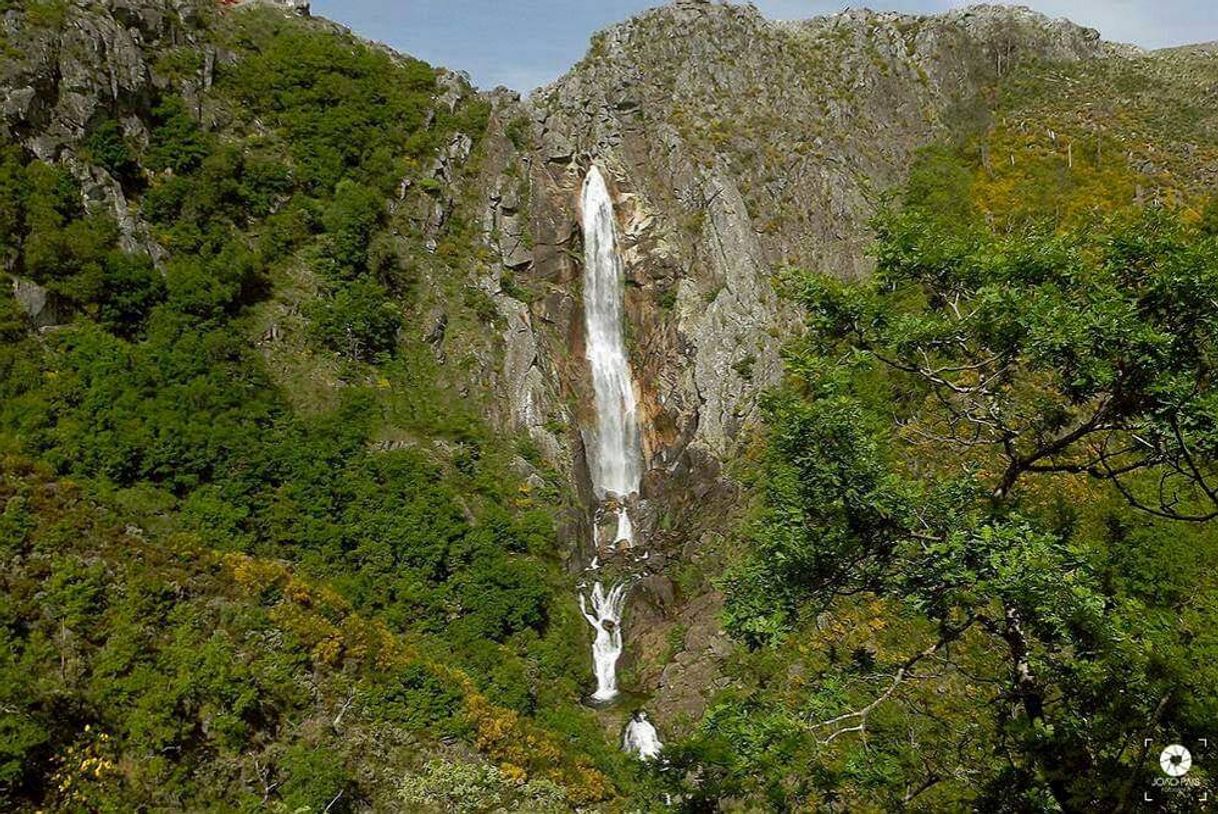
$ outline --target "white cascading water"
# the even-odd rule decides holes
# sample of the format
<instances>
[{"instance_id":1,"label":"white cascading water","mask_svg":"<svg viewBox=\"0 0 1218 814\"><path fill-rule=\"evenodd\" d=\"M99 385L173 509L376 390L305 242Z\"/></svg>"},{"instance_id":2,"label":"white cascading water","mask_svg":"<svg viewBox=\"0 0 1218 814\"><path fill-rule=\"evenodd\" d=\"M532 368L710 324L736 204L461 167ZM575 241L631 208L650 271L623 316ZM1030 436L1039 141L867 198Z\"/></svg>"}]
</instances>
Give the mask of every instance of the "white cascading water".
<instances>
[{"instance_id":1,"label":"white cascading water","mask_svg":"<svg viewBox=\"0 0 1218 814\"><path fill-rule=\"evenodd\" d=\"M650 760L658 757L663 747L655 727L648 719L645 712L639 710L633 715L624 732L622 746L623 751L635 755L643 760Z\"/></svg>"},{"instance_id":2,"label":"white cascading water","mask_svg":"<svg viewBox=\"0 0 1218 814\"><path fill-rule=\"evenodd\" d=\"M590 465L593 486L599 500L610 498L617 500L618 523L614 543L633 544L633 530L624 500L639 491L642 463L635 394L626 354L623 333L624 275L616 244L616 226L612 199L599 168L592 165L583 183L582 196L584 250L584 299L587 359L590 363L597 415L596 442Z\"/></svg>"},{"instance_id":3,"label":"white cascading water","mask_svg":"<svg viewBox=\"0 0 1218 814\"><path fill-rule=\"evenodd\" d=\"M616 243L616 224L612 199L600 170L592 165L584 181L582 193L584 252L584 298L587 358L590 363L597 416L595 439L589 463L596 498L613 506L617 516L613 547L633 546L634 536L628 503L639 491L642 472L642 455L634 387L626 353L623 331L625 278ZM581 590L579 597L580 610L595 632L593 651L597 688L591 698L604 703L618 696L616 666L623 649L621 621L630 579L617 584L606 593L603 582L595 582L589 600ZM641 710L633 716L624 734L623 749L645 760L657 757L662 747L657 732ZM593 557L592 571L599 567L599 559Z\"/></svg>"},{"instance_id":4,"label":"white cascading water","mask_svg":"<svg viewBox=\"0 0 1218 814\"><path fill-rule=\"evenodd\" d=\"M617 695L616 664L622 652L623 646L621 627L621 617L628 586L625 582L619 584L606 593L602 583L598 581L594 585L591 595L590 606L582 591L578 594L581 612L595 631L593 651L597 688L592 697L598 701L612 701Z\"/></svg>"}]
</instances>

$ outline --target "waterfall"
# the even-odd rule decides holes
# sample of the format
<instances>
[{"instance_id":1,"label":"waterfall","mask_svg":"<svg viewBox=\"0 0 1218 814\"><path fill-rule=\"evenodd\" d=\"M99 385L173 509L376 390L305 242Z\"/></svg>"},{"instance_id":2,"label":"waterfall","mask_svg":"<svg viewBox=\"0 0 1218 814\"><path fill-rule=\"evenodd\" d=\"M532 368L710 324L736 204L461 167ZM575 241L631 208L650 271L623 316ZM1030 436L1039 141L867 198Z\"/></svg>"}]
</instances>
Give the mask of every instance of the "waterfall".
<instances>
[{"instance_id":1,"label":"waterfall","mask_svg":"<svg viewBox=\"0 0 1218 814\"><path fill-rule=\"evenodd\" d=\"M613 202L600 170L592 165L584 181L582 191L584 254L584 300L587 356L591 369L597 424L588 463L599 509L613 509L618 520L612 542L616 547L633 545L634 537L629 500L639 492L642 470L642 459L636 400L623 337L625 276L616 243L616 226ZM619 582L607 594L601 581L594 582L590 600L581 589L578 601L582 614L595 631L593 654L597 687L591 698L607 703L617 696L616 664L623 650L621 619L630 580ZM642 710L635 711L623 734L622 749L646 761L657 758L663 746L656 730ZM590 570L596 570L600 561L594 556Z\"/></svg>"},{"instance_id":2,"label":"waterfall","mask_svg":"<svg viewBox=\"0 0 1218 814\"><path fill-rule=\"evenodd\" d=\"M602 583L598 581L594 585L591 595L591 610L582 590L579 595L579 603L582 614L595 631L593 651L597 688L592 697L598 701L609 701L617 696L616 664L622 652L621 616L628 587L626 582L619 583L606 594Z\"/></svg>"},{"instance_id":3,"label":"waterfall","mask_svg":"<svg viewBox=\"0 0 1218 814\"><path fill-rule=\"evenodd\" d=\"M624 275L616 244L613 203L603 177L597 166L592 166L583 182L582 197L584 252L584 301L586 333L586 353L591 369L597 417L594 449L589 462L594 489L599 500L610 499L616 503L617 527L613 542L633 544L633 531L625 500L638 492L642 469L640 440L633 383L628 365L623 334Z\"/></svg>"},{"instance_id":4,"label":"waterfall","mask_svg":"<svg viewBox=\"0 0 1218 814\"><path fill-rule=\"evenodd\" d=\"M622 748L625 752L636 755L643 760L650 760L658 757L663 747L655 727L648 719L645 712L640 710L635 712L627 726L623 737Z\"/></svg>"}]
</instances>

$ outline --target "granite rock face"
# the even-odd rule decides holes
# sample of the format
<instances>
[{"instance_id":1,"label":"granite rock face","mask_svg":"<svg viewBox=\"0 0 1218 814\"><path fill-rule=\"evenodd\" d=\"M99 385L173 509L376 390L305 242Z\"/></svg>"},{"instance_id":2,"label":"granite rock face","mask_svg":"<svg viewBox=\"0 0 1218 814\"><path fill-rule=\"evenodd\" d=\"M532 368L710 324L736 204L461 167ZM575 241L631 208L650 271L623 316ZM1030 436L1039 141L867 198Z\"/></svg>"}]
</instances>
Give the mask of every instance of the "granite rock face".
<instances>
[{"instance_id":1,"label":"granite rock face","mask_svg":"<svg viewBox=\"0 0 1218 814\"><path fill-rule=\"evenodd\" d=\"M159 260L160 251L128 201L121 184L104 169L87 163L79 157L80 145L90 124L114 110L143 108L170 80L156 71L157 59L166 48L194 42L202 20L214 5L206 0L108 0L99 4L66 3L63 24L57 27L23 28L21 15L11 12L0 17L0 24L12 57L0 61L0 131L43 161L63 163L82 185L85 207L112 215L120 228L124 249L143 249ZM184 80L184 92L196 95L207 79L202 75ZM130 137L147 136L138 117L124 123Z\"/></svg>"},{"instance_id":2,"label":"granite rock face","mask_svg":"<svg viewBox=\"0 0 1218 814\"><path fill-rule=\"evenodd\" d=\"M779 370L775 333L793 323L773 291L773 276L787 266L816 267L850 278L867 273L867 226L876 193L901 181L915 150L950 129L953 117L965 115L981 87L1022 60L1074 60L1118 53L1123 48L1100 41L1095 31L1018 8L982 5L931 18L852 11L797 23L769 22L753 8L682 0L597 34L587 57L568 74L525 100L496 95L496 120L514 140L499 166L531 193L528 200L499 184L488 197L489 230L502 264L519 284L578 296L572 288L577 186L589 163L601 164L616 182L630 281L629 309L643 402L653 411L647 456L653 468L674 460L690 442L721 458L732 451L756 418L756 393L774 382ZM557 324L563 339L579 327Z\"/></svg>"},{"instance_id":3,"label":"granite rock face","mask_svg":"<svg viewBox=\"0 0 1218 814\"><path fill-rule=\"evenodd\" d=\"M591 501L581 477L581 427L591 426L588 374L583 355L578 196L583 176L593 162L603 169L615 194L627 283L627 340L643 418L646 471L639 537L671 568L703 559L707 545L740 511L739 492L722 470L750 441L759 419L758 396L781 375L779 343L798 329L798 314L776 294L775 280L786 267L818 268L846 278L868 274L869 223L878 193L901 182L917 150L983 111L978 94L1001 74L1025 60L1062 61L1121 55L1133 49L1101 42L1095 31L1010 6L977 6L929 18L855 10L795 23L769 22L752 7L680 0L597 34L585 59L559 80L523 99L503 90L494 92L491 134L481 182L484 237L496 259L482 280L506 317L503 395L511 403L510 426L529 433ZM661 721L700 712L695 689L724 648L697 647L661 670L653 657L663 647L627 646L626 663L656 697ZM658 643L672 623L700 630L714 627L718 604L706 595L675 592L653 560L647 571L657 583L626 617L626 641ZM586 517L574 543L583 550L572 567L590 561Z\"/></svg>"},{"instance_id":4,"label":"granite rock face","mask_svg":"<svg viewBox=\"0 0 1218 814\"><path fill-rule=\"evenodd\" d=\"M796 329L799 320L775 293L774 278L789 266L817 268L850 278L868 273L868 223L877 193L900 182L916 150L977 111L978 91L1023 60L1075 60L1118 54L1127 49L1100 41L1095 31L1018 8L981 5L930 18L856 10L796 23L770 22L751 7L680 0L595 35L588 56L559 80L524 99L505 91L493 92L492 136L481 183L484 236L497 261L483 280L507 319L505 381L513 427L527 431L546 448L566 447L568 465L574 435L545 429L588 418L586 373L582 360L578 191L588 165L600 164L615 188L628 281L627 316L632 363L646 419L645 452L651 483L682 470L696 478L690 456L727 460L748 440L758 417L757 396L780 375L777 338Z\"/></svg>"}]
</instances>

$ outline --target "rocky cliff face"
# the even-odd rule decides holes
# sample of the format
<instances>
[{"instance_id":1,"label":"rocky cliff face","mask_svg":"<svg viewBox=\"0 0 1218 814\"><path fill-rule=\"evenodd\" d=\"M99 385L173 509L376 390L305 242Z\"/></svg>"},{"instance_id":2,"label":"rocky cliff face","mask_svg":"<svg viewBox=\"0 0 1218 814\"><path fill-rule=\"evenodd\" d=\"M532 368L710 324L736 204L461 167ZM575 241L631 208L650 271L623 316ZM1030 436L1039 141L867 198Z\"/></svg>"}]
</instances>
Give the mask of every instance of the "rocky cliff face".
<instances>
[{"instance_id":1,"label":"rocky cliff face","mask_svg":"<svg viewBox=\"0 0 1218 814\"><path fill-rule=\"evenodd\" d=\"M0 135L25 147L35 158L67 167L82 187L86 208L110 214L120 228L123 248L148 252L158 263L164 255L118 179L82 154L82 146L90 126L118 112L124 138L142 147L148 144L147 111L160 94L173 89L188 99L200 118L215 126L217 111L206 108L205 94L212 82L216 61L229 58L204 43L203 30L218 10L213 0L109 0L99 4L69 3L48 6L47 14L62 18L34 26L15 9L0 16L0 33L6 53L0 65ZM38 325L52 325L68 316L38 286L28 281L14 281L15 289ZM257 0L290 13L308 14L308 3ZM203 52L202 64L185 68L173 56Z\"/></svg>"},{"instance_id":2,"label":"rocky cliff face","mask_svg":"<svg viewBox=\"0 0 1218 814\"><path fill-rule=\"evenodd\" d=\"M71 4L65 6L61 25L23 28L23 15L13 10L3 16L3 38L20 57L4 60L0 84L4 94L0 107L0 124L6 136L24 145L37 159L66 164L83 187L87 205L108 209L120 226L126 247L156 250L129 205L121 185L106 172L81 160L78 148L91 121L111 108L138 106L166 87L170 78L153 67L158 55L177 44L190 42L212 5L203 1L151 4L132 0L113 0L102 14ZM147 142L146 126L138 117L127 117L122 123L127 137ZM196 92L208 80L202 74L191 82Z\"/></svg>"},{"instance_id":3,"label":"rocky cliff face","mask_svg":"<svg viewBox=\"0 0 1218 814\"><path fill-rule=\"evenodd\" d=\"M580 484L590 506L579 429L591 423L580 321L578 191L591 162L605 169L615 187L628 280L628 340L645 417L646 506L640 535L661 552L627 614L627 664L647 691L658 690L661 724L671 724L679 713L697 714L715 671L707 665L726 650L714 621L718 605L705 582L687 575L709 570L724 527L739 513L737 493L721 464L742 454L758 419L758 396L780 376L779 340L797 323L775 293L774 276L790 265L826 269L846 278L867 273L867 223L879 194L902 180L916 149L984 114L979 94L1000 75L1022 62L1082 60L1130 53L1131 49L1100 42L1097 32L1017 8L983 5L932 18L853 11L797 23L769 22L751 7L682 0L595 35L588 56L563 78L525 99L496 91L489 154L482 173L484 233L500 259L481 281L507 322L502 385L515 427L525 430ZM660 658L678 616L685 635L671 664ZM586 517L573 542L590 560ZM684 575L682 592L672 581L678 570Z\"/></svg>"},{"instance_id":4,"label":"rocky cliff face","mask_svg":"<svg viewBox=\"0 0 1218 814\"><path fill-rule=\"evenodd\" d=\"M854 11L794 24L770 22L752 8L687 1L660 8L597 35L586 59L562 79L522 102L500 92L495 101L502 148L491 163L485 225L513 282L538 297L531 313L560 329L552 332L559 356L573 349L568 296L574 296L575 195L583 170L594 161L607 167L616 181L631 280L632 327L652 422L648 453L653 469L671 465L691 444L719 458L733 448L755 416L754 394L777 374L777 355L771 333L784 322L770 281L784 265L817 266L848 277L866 273L867 222L875 195L901 180L913 152L975 109L979 89L1020 60L1081 60L1122 50L1100 41L1096 32L1016 8L982 6L928 18ZM541 428L536 376L514 363L509 385L522 423Z\"/></svg>"}]
</instances>

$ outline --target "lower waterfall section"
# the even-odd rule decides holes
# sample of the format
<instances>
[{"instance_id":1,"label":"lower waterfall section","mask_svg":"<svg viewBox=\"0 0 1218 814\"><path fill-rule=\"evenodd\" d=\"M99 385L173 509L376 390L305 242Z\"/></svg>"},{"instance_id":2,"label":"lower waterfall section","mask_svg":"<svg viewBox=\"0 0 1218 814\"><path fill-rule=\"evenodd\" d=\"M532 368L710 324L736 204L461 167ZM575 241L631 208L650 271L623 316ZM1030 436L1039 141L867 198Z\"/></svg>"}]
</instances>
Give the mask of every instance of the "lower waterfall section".
<instances>
[{"instance_id":1,"label":"lower waterfall section","mask_svg":"<svg viewBox=\"0 0 1218 814\"><path fill-rule=\"evenodd\" d=\"M581 590L579 597L579 602L582 614L594 629L593 656L597 686L592 699L603 702L611 701L618 695L616 673L616 665L623 648L621 628L621 617L629 584L625 582L619 583L606 593L602 582L597 581L592 589L590 604Z\"/></svg>"},{"instance_id":2,"label":"lower waterfall section","mask_svg":"<svg viewBox=\"0 0 1218 814\"><path fill-rule=\"evenodd\" d=\"M623 545L630 546L634 538L633 526L625 506L620 506L617 511L617 528L614 537L614 543L615 547L620 547Z\"/></svg>"},{"instance_id":3,"label":"lower waterfall section","mask_svg":"<svg viewBox=\"0 0 1218 814\"><path fill-rule=\"evenodd\" d=\"M643 760L651 760L659 757L663 744L659 739L657 730L648 718L644 711L638 710L632 716L623 735L622 748L625 752L635 755Z\"/></svg>"}]
</instances>

